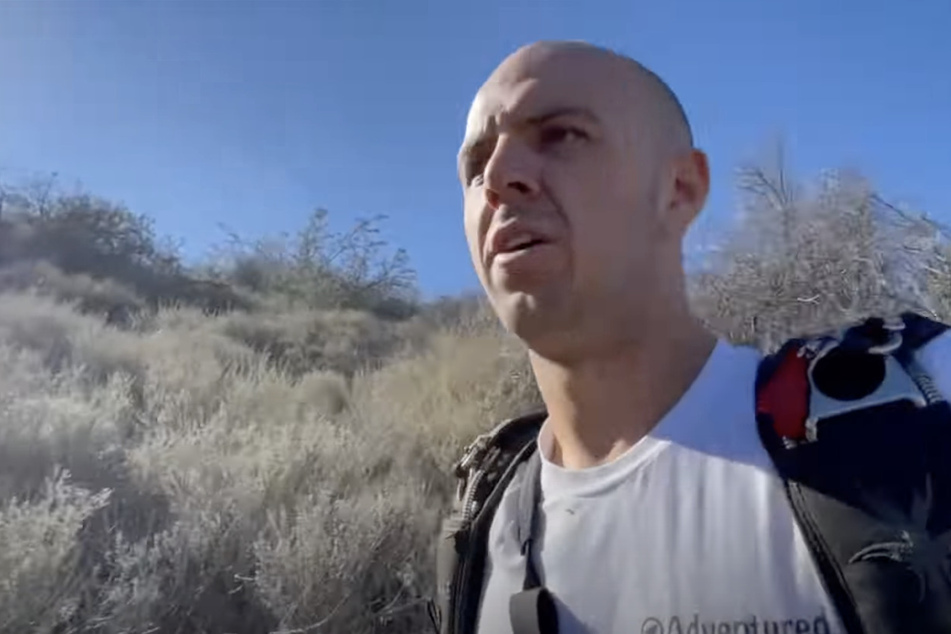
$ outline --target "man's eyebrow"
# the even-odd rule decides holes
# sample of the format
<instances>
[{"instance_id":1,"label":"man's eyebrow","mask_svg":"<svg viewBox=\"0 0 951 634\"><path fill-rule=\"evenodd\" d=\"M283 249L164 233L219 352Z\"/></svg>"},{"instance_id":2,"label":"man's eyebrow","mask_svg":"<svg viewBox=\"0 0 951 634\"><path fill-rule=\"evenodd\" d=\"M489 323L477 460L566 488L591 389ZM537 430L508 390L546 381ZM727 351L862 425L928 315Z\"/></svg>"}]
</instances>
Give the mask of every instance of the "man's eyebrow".
<instances>
[{"instance_id":1,"label":"man's eyebrow","mask_svg":"<svg viewBox=\"0 0 951 634\"><path fill-rule=\"evenodd\" d=\"M526 117L519 123L520 127L537 127L557 118L566 117L577 117L585 119L594 124L601 124L601 119L590 109L585 107L569 106L552 108L537 115ZM458 160L460 165L471 156L478 153L481 149L492 143L494 131L484 131L463 141L458 154Z\"/></svg>"},{"instance_id":2,"label":"man's eyebrow","mask_svg":"<svg viewBox=\"0 0 951 634\"><path fill-rule=\"evenodd\" d=\"M540 125L557 118L564 117L578 117L586 119L592 123L600 124L601 120L592 109L584 107L567 106L551 109L540 114L529 117L525 120L528 125Z\"/></svg>"},{"instance_id":3,"label":"man's eyebrow","mask_svg":"<svg viewBox=\"0 0 951 634\"><path fill-rule=\"evenodd\" d=\"M460 166L473 155L478 153L484 147L491 143L491 139L489 134L480 134L480 135L464 140L458 152L457 158Z\"/></svg>"}]
</instances>

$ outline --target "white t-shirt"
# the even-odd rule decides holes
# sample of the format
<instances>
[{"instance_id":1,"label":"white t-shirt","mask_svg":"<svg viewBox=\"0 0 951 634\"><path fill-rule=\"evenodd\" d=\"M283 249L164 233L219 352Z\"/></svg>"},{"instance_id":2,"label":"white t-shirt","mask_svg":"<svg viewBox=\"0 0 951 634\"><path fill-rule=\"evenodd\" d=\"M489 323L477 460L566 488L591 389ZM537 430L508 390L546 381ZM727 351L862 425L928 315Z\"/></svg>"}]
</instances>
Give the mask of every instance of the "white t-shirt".
<instances>
[{"instance_id":1,"label":"white t-shirt","mask_svg":"<svg viewBox=\"0 0 951 634\"><path fill-rule=\"evenodd\" d=\"M613 462L585 470L568 470L551 463L551 431L543 427L539 440L542 458L541 484L544 499L539 516L536 563L543 582L556 599L561 634L832 634L843 630L755 427L753 387L759 358L757 351L720 341L692 386L652 432ZM517 505L524 467L506 490L490 529L486 577L478 634L510 634L509 598L523 587L524 563L516 534ZM919 352L919 360L944 394L951 396L951 333L941 336Z\"/></svg>"}]
</instances>

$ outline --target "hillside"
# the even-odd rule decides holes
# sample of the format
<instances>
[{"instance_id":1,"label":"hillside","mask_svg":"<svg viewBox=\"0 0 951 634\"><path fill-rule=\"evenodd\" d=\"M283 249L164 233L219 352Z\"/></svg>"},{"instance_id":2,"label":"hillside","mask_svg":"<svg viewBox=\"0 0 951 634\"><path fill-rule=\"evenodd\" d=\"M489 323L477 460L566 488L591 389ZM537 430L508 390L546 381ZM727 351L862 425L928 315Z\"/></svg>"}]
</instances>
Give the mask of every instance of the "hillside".
<instances>
[{"instance_id":1,"label":"hillside","mask_svg":"<svg viewBox=\"0 0 951 634\"><path fill-rule=\"evenodd\" d=\"M505 334L480 300L470 297L421 302L405 252L388 253L371 220L340 236L328 233L325 212L317 212L297 236L246 243L236 239L213 260L190 268L152 232L149 221L96 197L68 195L37 196L35 189L6 187L0 215L0 543L0 633L293 632L427 632L424 599L433 591L433 537L453 489L449 469L465 441L503 418L536 407L539 401L521 345ZM744 202L738 221L703 268L691 274L695 310L719 333L733 341L771 350L784 337L907 309L951 316L951 254L936 224L887 204L855 174L827 175L795 190L766 169L750 169L739 180Z\"/></svg>"}]
</instances>

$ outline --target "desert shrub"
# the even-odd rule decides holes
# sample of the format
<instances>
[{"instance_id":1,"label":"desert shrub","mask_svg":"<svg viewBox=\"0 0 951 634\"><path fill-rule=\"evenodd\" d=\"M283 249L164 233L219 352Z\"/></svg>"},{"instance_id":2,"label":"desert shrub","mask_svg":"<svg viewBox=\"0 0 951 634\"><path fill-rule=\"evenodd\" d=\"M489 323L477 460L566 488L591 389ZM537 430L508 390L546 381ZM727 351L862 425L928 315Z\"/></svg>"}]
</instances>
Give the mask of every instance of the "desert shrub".
<instances>
[{"instance_id":1,"label":"desert shrub","mask_svg":"<svg viewBox=\"0 0 951 634\"><path fill-rule=\"evenodd\" d=\"M12 214L8 212L0 215L0 267L7 266L20 260L27 259L29 254L28 249L33 240L35 232L22 213Z\"/></svg>"},{"instance_id":2,"label":"desert shrub","mask_svg":"<svg viewBox=\"0 0 951 634\"><path fill-rule=\"evenodd\" d=\"M274 260L251 258L214 282L238 286L254 305L252 312L210 310L205 304L160 304L138 313L120 330L81 310L90 296L115 302L130 285L37 264L6 263L7 292L0 294L0 511L0 536L7 552L0 557L0 632L314 632L425 632L428 625L422 599L433 592L434 534L453 487L449 470L464 444L501 420L541 406L523 345L505 332L483 299L469 296L414 306L404 321L382 316L373 301L310 282L335 280L304 240ZM869 313L915 307L947 315L951 294L948 249L934 223L888 205L859 178L827 178L810 191L765 173L746 175L747 211L705 267L690 277L694 306L710 325L734 341L767 347L785 335L843 324Z\"/></svg>"},{"instance_id":3,"label":"desert shrub","mask_svg":"<svg viewBox=\"0 0 951 634\"><path fill-rule=\"evenodd\" d=\"M133 350L138 341L133 336L106 326L102 319L76 312L73 303L59 302L33 291L25 293L0 293L0 341L39 353L49 367L55 370L72 366L82 368L84 379L100 383L118 372L135 377L141 376L141 365Z\"/></svg>"},{"instance_id":4,"label":"desert shrub","mask_svg":"<svg viewBox=\"0 0 951 634\"><path fill-rule=\"evenodd\" d=\"M144 304L132 289L111 278L95 279L85 274L67 274L48 262L42 260L34 261L23 260L0 270L0 290L34 291L38 295L47 296L73 304L80 312L94 314L103 318L109 323L121 326L129 325L137 314L144 308Z\"/></svg>"},{"instance_id":5,"label":"desert shrub","mask_svg":"<svg viewBox=\"0 0 951 634\"><path fill-rule=\"evenodd\" d=\"M163 244L155 232L150 218L133 213L122 206L88 194L63 193L53 189L52 184L40 194L23 191L16 192L20 203L5 213L5 221L17 227L10 249L0 262L46 260L68 274L85 274L96 279L112 278L155 300L170 298L161 296L162 287L168 286L168 281L181 276L183 271L176 252L170 244Z\"/></svg>"},{"instance_id":6,"label":"desert shrub","mask_svg":"<svg viewBox=\"0 0 951 634\"><path fill-rule=\"evenodd\" d=\"M445 494L449 483L446 477L463 446L475 436L506 418L526 413L538 407L541 402L522 346L497 328L464 333L444 331L434 337L428 350L391 362L376 372L359 376L354 381L351 401L360 421L371 428L375 437L394 449L393 461L406 461L406 468L416 471L423 482Z\"/></svg>"},{"instance_id":7,"label":"desert shrub","mask_svg":"<svg viewBox=\"0 0 951 634\"><path fill-rule=\"evenodd\" d=\"M79 306L125 321L145 304L152 308L171 303L199 306L210 312L255 308L255 299L215 280L197 279L185 269L173 244L156 234L151 219L104 199L87 194L61 192L51 178L39 186L33 184L14 186L0 183L0 267L14 267L13 271L0 275L0 288L12 280L18 289L32 277L61 299L80 299Z\"/></svg>"},{"instance_id":8,"label":"desert shrub","mask_svg":"<svg viewBox=\"0 0 951 634\"><path fill-rule=\"evenodd\" d=\"M825 174L812 188L792 184L787 174L758 167L741 171L740 190L744 197L739 222L704 266L689 279L695 309L717 332L736 342L771 350L789 337L826 331L876 315L893 316L908 310L934 315L940 306L934 291L947 269L941 256L943 240L937 225L922 216L909 214L886 202L865 179L847 172Z\"/></svg>"},{"instance_id":9,"label":"desert shrub","mask_svg":"<svg viewBox=\"0 0 951 634\"><path fill-rule=\"evenodd\" d=\"M57 466L69 469L72 481L94 488L112 485L108 471L108 454L119 446L129 434L135 422L123 377L117 376L106 383L91 389L81 369L75 366L51 376L45 369L40 355L2 343L0 347L0 361L5 369L0 386L0 501L8 501L16 496L31 498Z\"/></svg>"},{"instance_id":10,"label":"desert shrub","mask_svg":"<svg viewBox=\"0 0 951 634\"><path fill-rule=\"evenodd\" d=\"M84 571L80 565L78 537L83 521L108 502L109 491L96 494L68 483L67 473L60 471L47 478L39 495L34 500L10 499L0 509L0 539L5 546L0 552L0 632L57 632L77 611L84 586Z\"/></svg>"},{"instance_id":11,"label":"desert shrub","mask_svg":"<svg viewBox=\"0 0 951 634\"><path fill-rule=\"evenodd\" d=\"M318 209L310 215L305 226L293 236L285 234L248 241L232 234L228 244L218 249L218 255L204 267L209 275L260 295L274 297L273 306L291 310L300 308L346 310L365 310L386 319L402 319L416 313L418 300L414 274L405 250L399 249L387 254L385 241L381 240L379 224L383 216L358 220L347 232L337 233L330 230L327 210Z\"/></svg>"},{"instance_id":12,"label":"desert shrub","mask_svg":"<svg viewBox=\"0 0 951 634\"><path fill-rule=\"evenodd\" d=\"M4 363L18 370L5 375L3 445L11 451L1 483L8 499L43 500L44 483L62 465L69 469L74 483L99 503L70 534L72 579L44 567L46 582L63 594L57 627L88 627L101 632L194 631L260 632L302 627L330 616L331 631L365 632L414 631L424 612L419 597L430 584L430 546L440 507L408 465L392 465L392 447L376 436L380 427L355 421L346 378L330 371L313 371L294 377L222 332L223 321L194 309L163 310L134 330L118 331L47 297L1 294L0 341L6 342ZM132 375L104 361L118 356L135 366L141 391L133 400L128 383ZM87 378L92 368L100 368L97 381ZM22 618L39 619L32 610Z\"/></svg>"},{"instance_id":13,"label":"desert shrub","mask_svg":"<svg viewBox=\"0 0 951 634\"><path fill-rule=\"evenodd\" d=\"M367 632L419 632L426 622L425 606L419 599L430 594L434 584L430 554L432 549L431 535L438 525L438 508L427 504L422 490L395 479L381 490L366 490L345 498L324 494L309 498L303 512L294 517L284 513L275 515L254 548L261 564L257 587L287 629L296 624L306 629L324 625L328 631Z\"/></svg>"},{"instance_id":14,"label":"desert shrub","mask_svg":"<svg viewBox=\"0 0 951 634\"><path fill-rule=\"evenodd\" d=\"M945 243L941 243L932 250L924 264L924 273L927 279L927 295L934 306L934 310L938 315L945 316L951 315L951 246Z\"/></svg>"},{"instance_id":15,"label":"desert shrub","mask_svg":"<svg viewBox=\"0 0 951 634\"><path fill-rule=\"evenodd\" d=\"M0 600L0 632L34 631L58 632L79 617L98 573L94 554L104 546L87 531L92 525L105 521L134 535L135 524L158 508L153 500L142 500L126 481L121 449L133 437L134 411L123 378L117 375L104 384L90 386L81 366L70 366L52 374L39 353L1 341L0 350L0 436L0 536L4 541L4 551L0 559L0 575L4 579ZM110 506L114 514L108 519L104 514Z\"/></svg>"},{"instance_id":16,"label":"desert shrub","mask_svg":"<svg viewBox=\"0 0 951 634\"><path fill-rule=\"evenodd\" d=\"M296 310L281 314L271 313L233 313L218 320L221 332L265 356L270 362L296 376L314 370L331 370L349 376L360 369L378 364L400 345L393 325L367 312L358 311Z\"/></svg>"}]
</instances>

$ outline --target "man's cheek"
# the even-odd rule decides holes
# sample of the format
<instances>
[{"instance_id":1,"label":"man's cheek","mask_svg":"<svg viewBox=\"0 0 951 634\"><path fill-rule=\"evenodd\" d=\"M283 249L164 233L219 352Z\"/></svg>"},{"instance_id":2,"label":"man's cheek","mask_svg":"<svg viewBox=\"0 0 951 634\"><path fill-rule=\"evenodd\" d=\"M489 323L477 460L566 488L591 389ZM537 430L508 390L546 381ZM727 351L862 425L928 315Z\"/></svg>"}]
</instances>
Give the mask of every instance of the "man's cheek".
<instances>
[{"instance_id":1,"label":"man's cheek","mask_svg":"<svg viewBox=\"0 0 951 634\"><path fill-rule=\"evenodd\" d=\"M479 230L479 220L474 213L467 210L464 216L464 232L468 247L475 263L478 253L481 249L481 245L484 241L484 237Z\"/></svg>"}]
</instances>

